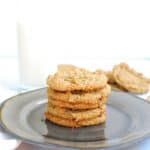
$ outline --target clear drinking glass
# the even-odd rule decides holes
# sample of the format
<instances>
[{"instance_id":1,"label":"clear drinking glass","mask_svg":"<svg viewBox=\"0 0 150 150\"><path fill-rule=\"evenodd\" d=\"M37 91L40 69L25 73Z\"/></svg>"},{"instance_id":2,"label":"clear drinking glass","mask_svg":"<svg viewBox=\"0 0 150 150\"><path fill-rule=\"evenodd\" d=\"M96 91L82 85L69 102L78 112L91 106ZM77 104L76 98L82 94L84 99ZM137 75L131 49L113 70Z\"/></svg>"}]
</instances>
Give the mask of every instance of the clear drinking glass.
<instances>
[{"instance_id":1,"label":"clear drinking glass","mask_svg":"<svg viewBox=\"0 0 150 150\"><path fill-rule=\"evenodd\" d=\"M142 26L133 21L130 29L127 24L131 18L134 11L129 9L127 12L124 7L118 7L118 3L109 1L109 6L108 1L78 0L74 1L66 0L57 0L53 1L49 0L18 0L19 6L17 28L18 38L19 60L21 85L39 87L45 85L47 76L56 70L56 65L60 63L69 63L94 69L95 68L103 68L108 69L116 63L129 60L136 61L138 57L142 58L149 55L149 49L148 51L149 43L145 42L142 37L146 37L149 28L146 24L143 29L147 32L139 32L139 36L133 34L133 30L132 26ZM133 63L137 66L141 64ZM118 16L122 14L125 16Z\"/></svg>"}]
</instances>

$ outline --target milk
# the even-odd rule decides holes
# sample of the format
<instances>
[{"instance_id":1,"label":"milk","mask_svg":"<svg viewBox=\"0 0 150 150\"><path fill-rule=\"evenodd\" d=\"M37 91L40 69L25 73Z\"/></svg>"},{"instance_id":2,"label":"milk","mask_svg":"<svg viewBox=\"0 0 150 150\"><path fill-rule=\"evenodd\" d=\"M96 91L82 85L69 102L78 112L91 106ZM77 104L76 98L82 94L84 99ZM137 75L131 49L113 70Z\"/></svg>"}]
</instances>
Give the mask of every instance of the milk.
<instances>
[{"instance_id":1,"label":"milk","mask_svg":"<svg viewBox=\"0 0 150 150\"><path fill-rule=\"evenodd\" d=\"M140 24L139 20L146 21L149 13L141 10L139 16L138 14L139 8L150 12L150 8L143 8L139 2L138 7L134 7L135 3L131 3L131 1L126 1L123 5L118 1L80 0L73 1L67 0L57 0L53 1L49 0L19 0L19 16L17 25L19 57L20 71L20 78L22 83L35 86L40 86L45 85L47 76L55 71L58 63L69 63L84 67L91 68L91 69L103 67L108 70L114 63L110 61L118 62L117 58L121 58L122 62L125 58L132 58L148 56L150 55L150 47L149 43L150 37L150 23ZM144 20L142 16L146 16ZM142 28L141 32L138 31ZM134 17L134 22L132 21Z\"/></svg>"}]
</instances>

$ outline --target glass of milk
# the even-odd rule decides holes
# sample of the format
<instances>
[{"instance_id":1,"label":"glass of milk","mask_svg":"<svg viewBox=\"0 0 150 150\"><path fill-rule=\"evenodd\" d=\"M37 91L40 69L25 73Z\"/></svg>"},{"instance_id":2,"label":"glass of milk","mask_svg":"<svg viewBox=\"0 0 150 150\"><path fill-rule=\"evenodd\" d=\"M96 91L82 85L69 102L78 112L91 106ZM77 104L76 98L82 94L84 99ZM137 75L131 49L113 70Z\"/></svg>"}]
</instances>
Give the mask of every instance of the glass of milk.
<instances>
[{"instance_id":1,"label":"glass of milk","mask_svg":"<svg viewBox=\"0 0 150 150\"><path fill-rule=\"evenodd\" d=\"M78 0L74 1L66 0L54 0L56 1L48 0L18 0L19 6L17 28L18 40L20 75L21 83L24 85L35 86L37 87L45 85L48 74L53 73L56 69L57 64L62 63L69 63L94 69L95 68L108 66L109 69L114 63L110 61L114 59L116 63L116 58L121 58L122 61L124 58L133 59L131 58L149 56L149 42L143 39L144 36L147 40L150 34L149 25L148 23L142 25L136 20L130 24L130 20L133 20L133 16L137 10L133 7L127 11L125 6L109 0L109 6L107 1L91 0ZM134 27L142 29L143 32L139 32ZM141 11L142 15L141 16L147 15L145 11ZM127 1L126 6L133 5ZM142 19L137 15L137 19Z\"/></svg>"}]
</instances>

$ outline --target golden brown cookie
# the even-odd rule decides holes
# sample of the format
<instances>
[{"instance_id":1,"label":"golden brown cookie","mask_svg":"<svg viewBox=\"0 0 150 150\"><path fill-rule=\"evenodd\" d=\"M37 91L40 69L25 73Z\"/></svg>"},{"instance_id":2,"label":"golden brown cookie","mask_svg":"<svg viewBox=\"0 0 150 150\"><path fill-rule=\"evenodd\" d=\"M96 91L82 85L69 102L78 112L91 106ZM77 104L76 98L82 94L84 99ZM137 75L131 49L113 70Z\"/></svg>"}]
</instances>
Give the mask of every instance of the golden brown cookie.
<instances>
[{"instance_id":1,"label":"golden brown cookie","mask_svg":"<svg viewBox=\"0 0 150 150\"><path fill-rule=\"evenodd\" d=\"M71 109L74 110L79 110L92 109L100 107L104 104L106 103L107 99L107 97L103 97L103 99L99 100L98 103L93 104L79 103L74 103L62 101L53 99L49 97L48 99L48 103L58 107Z\"/></svg>"},{"instance_id":2,"label":"golden brown cookie","mask_svg":"<svg viewBox=\"0 0 150 150\"><path fill-rule=\"evenodd\" d=\"M74 91L62 92L53 90L50 88L49 87L47 92L49 97L52 97L50 98L54 99L67 102L77 103L92 104L98 103L99 100L103 97L105 97L109 95L111 90L109 85L105 85L107 86L102 89L94 91L87 92L79 91Z\"/></svg>"},{"instance_id":3,"label":"golden brown cookie","mask_svg":"<svg viewBox=\"0 0 150 150\"><path fill-rule=\"evenodd\" d=\"M63 92L55 91L50 88L48 88L48 96L52 98L53 99L59 100L67 102L78 103L93 104L98 103L99 100L102 96L99 90L91 92L86 92L86 93L78 91L74 92L69 91L67 92Z\"/></svg>"},{"instance_id":4,"label":"golden brown cookie","mask_svg":"<svg viewBox=\"0 0 150 150\"><path fill-rule=\"evenodd\" d=\"M55 116L60 117L66 119L78 121L92 119L90 118L94 118L101 115L101 114L105 112L106 106L104 105L100 108L93 109L89 110L71 110L63 108L58 107L51 105L50 104L47 108L47 112L52 115Z\"/></svg>"},{"instance_id":5,"label":"golden brown cookie","mask_svg":"<svg viewBox=\"0 0 150 150\"><path fill-rule=\"evenodd\" d=\"M58 72L59 71L63 71L61 72L65 71L68 71L76 69L77 67L73 65L69 64L59 64L57 67ZM80 69L82 69L81 67Z\"/></svg>"},{"instance_id":6,"label":"golden brown cookie","mask_svg":"<svg viewBox=\"0 0 150 150\"><path fill-rule=\"evenodd\" d=\"M83 120L79 122L78 121L79 126L88 126L100 124L104 123L106 119L106 113L103 114L95 118L87 120Z\"/></svg>"},{"instance_id":7,"label":"golden brown cookie","mask_svg":"<svg viewBox=\"0 0 150 150\"><path fill-rule=\"evenodd\" d=\"M125 69L126 67L126 71L127 70L134 74L142 80L147 83L150 83L150 78L145 77L143 74L138 72L133 69L134 68L129 67L129 65L125 63L121 63L120 65L122 65Z\"/></svg>"},{"instance_id":8,"label":"golden brown cookie","mask_svg":"<svg viewBox=\"0 0 150 150\"><path fill-rule=\"evenodd\" d=\"M49 76L47 80L47 84L54 90L61 91L71 91L78 90L89 91L99 89L105 87L107 83L107 77L103 74L97 74L84 69L73 66L64 67L59 67L58 70L53 76Z\"/></svg>"},{"instance_id":9,"label":"golden brown cookie","mask_svg":"<svg viewBox=\"0 0 150 150\"><path fill-rule=\"evenodd\" d=\"M101 89L102 100L104 97L108 97L111 93L111 87L108 83L105 88Z\"/></svg>"},{"instance_id":10,"label":"golden brown cookie","mask_svg":"<svg viewBox=\"0 0 150 150\"><path fill-rule=\"evenodd\" d=\"M123 63L120 64L115 66L114 65L113 71L113 75L117 84L118 84L122 87L128 91L138 93L143 93L148 92L149 88L149 86L148 79L143 76L142 74L138 73L134 70L130 68L127 64Z\"/></svg>"},{"instance_id":11,"label":"golden brown cookie","mask_svg":"<svg viewBox=\"0 0 150 150\"><path fill-rule=\"evenodd\" d=\"M106 118L106 114L105 113L100 116L86 120L77 121L68 119L66 119L52 115L48 113L45 113L46 119L48 119L50 121L59 125L70 127L76 127L87 126L100 124L105 122Z\"/></svg>"},{"instance_id":12,"label":"golden brown cookie","mask_svg":"<svg viewBox=\"0 0 150 150\"><path fill-rule=\"evenodd\" d=\"M112 71L108 71L107 70L106 75L108 79L108 83L112 84L116 83L115 79L113 75Z\"/></svg>"},{"instance_id":13,"label":"golden brown cookie","mask_svg":"<svg viewBox=\"0 0 150 150\"><path fill-rule=\"evenodd\" d=\"M116 83L115 79L114 79L112 71L106 71L98 69L97 71L96 69L95 73L99 74L103 74L107 76L106 77L108 78L108 83L112 84Z\"/></svg>"}]
</instances>

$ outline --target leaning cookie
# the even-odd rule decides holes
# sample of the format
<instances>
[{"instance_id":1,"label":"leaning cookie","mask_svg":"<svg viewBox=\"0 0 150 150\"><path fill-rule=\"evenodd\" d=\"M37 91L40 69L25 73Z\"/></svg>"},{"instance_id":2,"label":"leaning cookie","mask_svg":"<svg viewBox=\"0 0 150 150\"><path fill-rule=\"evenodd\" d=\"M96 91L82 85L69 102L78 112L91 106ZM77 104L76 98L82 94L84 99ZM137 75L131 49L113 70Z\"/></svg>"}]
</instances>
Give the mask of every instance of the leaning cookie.
<instances>
[{"instance_id":1,"label":"leaning cookie","mask_svg":"<svg viewBox=\"0 0 150 150\"><path fill-rule=\"evenodd\" d=\"M57 74L56 72L53 76L49 76L47 80L47 84L54 90L61 91L71 91L78 90L89 91L99 89L105 87L107 83L107 77L103 74L97 74L81 68L75 67L66 67L67 69L67 71L62 69L58 69Z\"/></svg>"},{"instance_id":2,"label":"leaning cookie","mask_svg":"<svg viewBox=\"0 0 150 150\"><path fill-rule=\"evenodd\" d=\"M143 74L136 71L132 68L130 68L128 64L124 63L122 63L122 66L128 70L135 75L145 82L149 84L150 82L150 78L144 76Z\"/></svg>"},{"instance_id":3,"label":"leaning cookie","mask_svg":"<svg viewBox=\"0 0 150 150\"><path fill-rule=\"evenodd\" d=\"M115 66L114 65L113 71L113 75L115 79L116 83L128 91L136 93L144 93L148 92L149 88L149 84L146 77L145 79L144 76L142 74L138 73L134 70L130 68L127 64L123 63L120 64Z\"/></svg>"}]
</instances>

